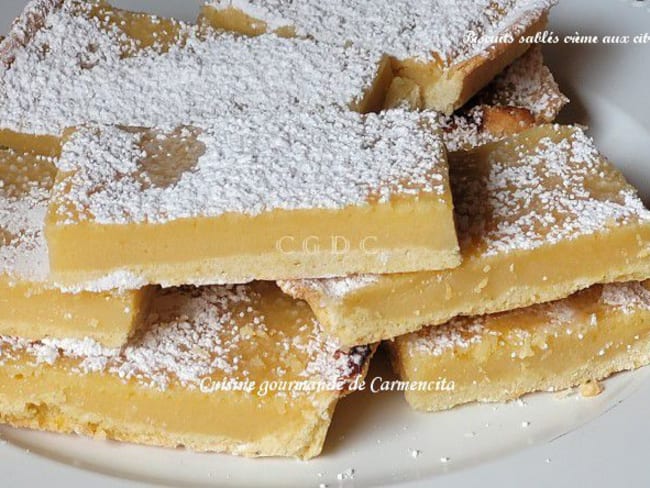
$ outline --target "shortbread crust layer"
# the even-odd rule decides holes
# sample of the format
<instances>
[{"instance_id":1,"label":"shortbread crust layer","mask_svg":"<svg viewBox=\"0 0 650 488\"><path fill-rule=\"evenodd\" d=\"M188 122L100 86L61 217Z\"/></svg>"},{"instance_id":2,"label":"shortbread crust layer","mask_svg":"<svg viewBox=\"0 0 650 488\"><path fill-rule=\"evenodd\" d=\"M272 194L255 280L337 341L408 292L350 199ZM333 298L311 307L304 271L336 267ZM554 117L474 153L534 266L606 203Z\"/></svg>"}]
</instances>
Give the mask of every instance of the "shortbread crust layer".
<instances>
[{"instance_id":1,"label":"shortbread crust layer","mask_svg":"<svg viewBox=\"0 0 650 488\"><path fill-rule=\"evenodd\" d=\"M160 291L155 299L145 330L122 350L103 348L92 341L68 339L36 342L5 336L0 338L0 420L17 426L169 447L183 446L192 450L225 452L245 456L282 456L309 458L319 454L337 402L357 376L365 374L371 348L361 347L346 353L339 351L336 343L324 337L306 304L292 300L270 283L257 283L249 286L192 288Z\"/></svg>"},{"instance_id":2,"label":"shortbread crust layer","mask_svg":"<svg viewBox=\"0 0 650 488\"><path fill-rule=\"evenodd\" d=\"M557 391L603 379L616 372L634 369L650 364L650 282L628 282L595 286L558 301L503 313L478 317L457 318L441 326L424 329L387 343L394 367L402 379L415 385L444 380L448 388L444 391L416 389L406 392L406 399L414 409L426 411L444 410L468 402L505 402L534 391Z\"/></svg>"},{"instance_id":3,"label":"shortbread crust layer","mask_svg":"<svg viewBox=\"0 0 650 488\"><path fill-rule=\"evenodd\" d=\"M418 98L423 107L450 114L466 102L515 59L524 53L529 45L527 39L544 29L553 1L453 2L436 1L415 3L407 0L373 2L365 6L351 0L334 0L329 2L276 0L271 2L254 0L232 2L228 0L208 1L201 11L200 23L250 36L262 35L266 32L275 32L282 36L311 37L322 43L336 46L350 44L379 52L384 52L391 57L394 76L417 84ZM476 33L474 42L469 38Z\"/></svg>"},{"instance_id":4,"label":"shortbread crust layer","mask_svg":"<svg viewBox=\"0 0 650 488\"><path fill-rule=\"evenodd\" d=\"M650 274L650 215L632 187L595 149L591 140L578 128L547 125L531 129L509 139L450 155L451 180L456 208L456 220L463 261L459 267L450 270L375 276L371 275L325 280L301 280L280 283L285 291L307 300L327 331L349 345L393 337L430 325L442 324L458 315L477 315L513 309L558 299L596 283L647 279Z\"/></svg>"},{"instance_id":5,"label":"shortbread crust layer","mask_svg":"<svg viewBox=\"0 0 650 488\"><path fill-rule=\"evenodd\" d=\"M5 149L0 152L0 335L14 335L37 340L47 337L70 337L79 338L90 337L106 346L115 347L121 346L138 327L147 308L150 294L150 290L109 291L102 293L86 293L74 294L61 292L52 280L49 272L47 247L43 233L48 202L54 180L55 168L51 160L27 154L22 155Z\"/></svg>"}]
</instances>

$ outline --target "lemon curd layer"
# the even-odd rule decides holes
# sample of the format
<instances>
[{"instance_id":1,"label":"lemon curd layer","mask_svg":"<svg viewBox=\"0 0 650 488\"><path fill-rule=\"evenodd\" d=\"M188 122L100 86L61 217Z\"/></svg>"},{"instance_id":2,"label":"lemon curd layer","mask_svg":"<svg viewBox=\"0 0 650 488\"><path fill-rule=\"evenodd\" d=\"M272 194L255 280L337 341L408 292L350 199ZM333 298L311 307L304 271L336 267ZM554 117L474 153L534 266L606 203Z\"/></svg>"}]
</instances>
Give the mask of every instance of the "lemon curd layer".
<instances>
[{"instance_id":1,"label":"lemon curd layer","mask_svg":"<svg viewBox=\"0 0 650 488\"><path fill-rule=\"evenodd\" d=\"M429 328L397 338L387 344L394 367L402 379L414 385L435 385L431 388L414 388L406 393L407 400L414 409L427 411L444 410L463 403L507 401L535 391L556 391L603 379L616 372L638 368L650 363L650 282L628 282L619 284L596 285L562 300L493 315L457 318L441 326ZM436 391L435 383L445 378L446 389Z\"/></svg>"},{"instance_id":2,"label":"lemon curd layer","mask_svg":"<svg viewBox=\"0 0 650 488\"><path fill-rule=\"evenodd\" d=\"M0 334L19 336L36 340L46 337L63 337L80 338L89 337L108 347L116 347L124 344L139 327L148 308L151 289L117 292L96 292L66 293L37 284L3 279L0 283Z\"/></svg>"},{"instance_id":3,"label":"lemon curd layer","mask_svg":"<svg viewBox=\"0 0 650 488\"><path fill-rule=\"evenodd\" d=\"M288 292L307 299L326 329L347 344L363 343L368 340L394 337L427 325L441 324L458 315L475 315L503 311L561 298L593 284L647 278L650 274L650 215L633 189L616 169L598 154L591 141L580 129L547 125L525 131L519 135L466 152L450 154L450 167L457 225L463 261L459 267L449 270L399 274L386 276L363 276L324 280L300 280L281 284Z\"/></svg>"},{"instance_id":4,"label":"lemon curd layer","mask_svg":"<svg viewBox=\"0 0 650 488\"><path fill-rule=\"evenodd\" d=\"M136 290L121 292L108 290L102 293L86 293L74 294L61 292L53 282L49 273L47 248L43 234L44 223L47 205L54 179L55 167L49 159L28 154L19 154L11 150L1 150L0 155L0 299L0 335L15 335L37 340L46 337L90 337L107 346L120 346L136 330L147 307L150 292L146 290Z\"/></svg>"},{"instance_id":5,"label":"lemon curd layer","mask_svg":"<svg viewBox=\"0 0 650 488\"><path fill-rule=\"evenodd\" d=\"M171 289L157 292L144 329L121 350L104 348L89 340L50 340L35 342L3 335L0 342L0 419L12 425L147 444L255 456L285 456L309 458L320 452L337 401L356 377L365 374L370 348L363 347L342 353L335 342L323 336L307 304L290 299L271 283L258 283L240 286Z\"/></svg>"},{"instance_id":6,"label":"lemon curd layer","mask_svg":"<svg viewBox=\"0 0 650 488\"><path fill-rule=\"evenodd\" d=\"M270 1L252 0L233 2L226 0L210 0L202 8L199 24L251 36L258 36L271 32L286 37L310 37L323 44L336 45L350 44L386 54L391 58L394 77L415 83L417 103L426 108L438 110L449 114L460 107L515 59L524 53L529 45L526 39L545 28L548 11L554 2L541 0L490 2L486 1L474 2L464 1L451 3L439 1L415 3L406 0L373 2L363 6L351 0L334 0L329 2L276 0Z\"/></svg>"},{"instance_id":7,"label":"lemon curd layer","mask_svg":"<svg viewBox=\"0 0 650 488\"><path fill-rule=\"evenodd\" d=\"M60 169L47 220L46 230L53 273L62 284L98 291L107 287L131 288L148 283L167 285L229 283L284 277L333 276L375 269L380 272L451 267L459 262L444 150L433 116L402 112L363 116L356 114L346 122L345 139L337 144L342 126L330 120L327 112L305 116L306 120L317 119L313 130L296 131L289 125L273 126L268 114L259 114L254 125L236 118L224 117L215 122L215 129L179 128L170 132L138 130L82 128L71 135L58 162ZM329 150L313 148L313 142L327 136L332 142ZM261 160L252 155L258 151L266 155Z\"/></svg>"}]
</instances>

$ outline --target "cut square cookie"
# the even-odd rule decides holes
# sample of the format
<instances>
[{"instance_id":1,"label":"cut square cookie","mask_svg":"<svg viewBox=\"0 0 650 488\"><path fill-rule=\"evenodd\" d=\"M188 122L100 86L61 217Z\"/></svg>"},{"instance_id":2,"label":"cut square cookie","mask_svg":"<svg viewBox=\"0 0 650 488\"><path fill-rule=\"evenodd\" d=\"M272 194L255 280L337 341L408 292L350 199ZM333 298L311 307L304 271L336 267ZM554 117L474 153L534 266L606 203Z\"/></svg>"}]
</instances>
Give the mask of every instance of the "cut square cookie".
<instances>
[{"instance_id":1,"label":"cut square cookie","mask_svg":"<svg viewBox=\"0 0 650 488\"><path fill-rule=\"evenodd\" d=\"M212 0L205 3L199 23L248 35L260 35L266 32L274 32L281 36L311 37L321 43L337 46L349 44L390 55L394 76L414 82L417 86L417 97L424 107L449 114L460 107L515 59L526 51L530 44L527 39L545 28L548 12L555 2L547 0L453 1L437 1L415 2L407 0L385 0L362 3L354 0L332 0L323 2L315 0Z\"/></svg>"},{"instance_id":2,"label":"cut square cookie","mask_svg":"<svg viewBox=\"0 0 650 488\"><path fill-rule=\"evenodd\" d=\"M336 404L365 374L373 347L358 347L346 353L340 351L336 343L324 337L308 306L285 295L271 283L257 283L249 286L186 288L159 291L154 301L145 329L123 349L107 349L89 340L51 340L32 342L20 338L0 336L0 421L16 426L174 448L181 446L197 451L215 451L247 456L287 456L308 459L320 453Z\"/></svg>"},{"instance_id":3,"label":"cut square cookie","mask_svg":"<svg viewBox=\"0 0 650 488\"><path fill-rule=\"evenodd\" d=\"M43 233L48 202L56 171L54 164L48 159L27 154L21 155L3 148L0 152L0 304L0 335L16 335L35 340L51 337L91 338L109 347L117 347L125 343L139 326L149 304L150 290L110 291L103 293L86 293L74 294L61 292L50 278L47 247Z\"/></svg>"},{"instance_id":4,"label":"cut square cookie","mask_svg":"<svg viewBox=\"0 0 650 488\"><path fill-rule=\"evenodd\" d=\"M286 291L308 301L328 332L349 345L394 337L430 325L442 324L458 315L477 315L502 311L558 299L596 283L647 279L650 275L650 213L624 178L595 148L591 139L576 127L546 125L524 131L518 135L468 151L450 154L450 168L457 227L463 260L461 266L450 270L376 276L369 275L326 280L300 280L281 284Z\"/></svg>"},{"instance_id":5,"label":"cut square cookie","mask_svg":"<svg viewBox=\"0 0 650 488\"><path fill-rule=\"evenodd\" d=\"M129 289L147 284L163 285L240 283L260 279L338 276L360 272L391 272L452 267L460 264L443 143L437 127L437 115L398 111L364 115L325 109L317 113L261 112L216 116L203 129L183 127L169 131L84 126L71 133L64 145L46 227L52 271L58 281L70 289L103 290L117 287Z\"/></svg>"},{"instance_id":6,"label":"cut square cookie","mask_svg":"<svg viewBox=\"0 0 650 488\"><path fill-rule=\"evenodd\" d=\"M391 73L390 63L383 54L352 46L323 46L307 39L284 39L273 35L250 38L223 32L202 32L198 27L170 19L116 9L102 1L68 0L32 0L0 46L0 145L50 155L59 155L61 136L65 129L91 122L100 124L174 128L180 125L200 125L215 114L244 113L249 110L300 113L336 107L342 111L369 112L380 108Z\"/></svg>"},{"instance_id":7,"label":"cut square cookie","mask_svg":"<svg viewBox=\"0 0 650 488\"><path fill-rule=\"evenodd\" d=\"M414 390L405 392L408 403L417 410L430 411L444 410L467 402L505 402L534 391L557 391L604 379L616 372L639 368L650 363L650 281L597 285L559 301L487 316L457 318L443 325L429 328L397 338L387 344L395 370Z\"/></svg>"}]
</instances>

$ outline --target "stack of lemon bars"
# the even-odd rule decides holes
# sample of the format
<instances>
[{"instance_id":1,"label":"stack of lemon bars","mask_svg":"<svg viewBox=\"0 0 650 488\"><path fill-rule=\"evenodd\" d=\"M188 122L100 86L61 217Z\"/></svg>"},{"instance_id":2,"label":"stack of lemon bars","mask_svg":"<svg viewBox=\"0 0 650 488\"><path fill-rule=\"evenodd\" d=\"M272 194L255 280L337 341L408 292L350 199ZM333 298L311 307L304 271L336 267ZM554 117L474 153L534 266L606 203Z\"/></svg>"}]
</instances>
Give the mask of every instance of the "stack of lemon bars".
<instances>
[{"instance_id":1,"label":"stack of lemon bars","mask_svg":"<svg viewBox=\"0 0 650 488\"><path fill-rule=\"evenodd\" d=\"M603 157L581 127L553 124L566 102L534 41L545 28L553 0L215 0L202 7L195 24L117 9L101 0L32 0L0 45L0 420L10 425L141 443L252 456L314 457L320 453L338 399L354 391L381 342L405 388L407 402L417 410L438 411L468 402L507 401L530 392L583 385L650 362L650 281L650 213L618 170ZM454 384L453 390L419 387L441 379Z\"/></svg>"}]
</instances>

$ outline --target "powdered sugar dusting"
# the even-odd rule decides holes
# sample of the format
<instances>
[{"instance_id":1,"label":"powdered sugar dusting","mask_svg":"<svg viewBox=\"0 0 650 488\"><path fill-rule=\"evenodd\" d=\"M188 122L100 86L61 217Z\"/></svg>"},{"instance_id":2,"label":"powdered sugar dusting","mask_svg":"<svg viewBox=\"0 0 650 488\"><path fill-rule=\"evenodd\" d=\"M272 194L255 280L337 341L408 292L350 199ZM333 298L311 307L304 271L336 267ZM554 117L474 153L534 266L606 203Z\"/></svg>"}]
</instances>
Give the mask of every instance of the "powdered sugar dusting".
<instances>
[{"instance_id":1,"label":"powdered sugar dusting","mask_svg":"<svg viewBox=\"0 0 650 488\"><path fill-rule=\"evenodd\" d=\"M137 290L143 288L149 284L145 279L132 271L126 270L115 270L107 273L99 278L87 281L84 281L82 285L72 285L64 283L54 282L54 284L61 292L75 294L82 292L104 292L108 290L123 292L131 290Z\"/></svg>"},{"instance_id":2,"label":"powdered sugar dusting","mask_svg":"<svg viewBox=\"0 0 650 488\"><path fill-rule=\"evenodd\" d=\"M173 161L174 169L187 164L187 168L170 181L158 182L146 168L143 138L152 139L151 133L122 130L114 127L80 129L63 147L59 168L70 174L55 187L55 198L62 221L68 223L88 219L105 224L141 222L164 222L180 218L201 216L208 217L234 212L252 215L277 209L287 210L320 208L335 209L351 206L367 205L370 199L385 203L396 195L416 195L427 193L443 196L448 186L444 150L436 129L437 117L432 114L421 114L399 111L364 115L327 110L319 112L289 115L285 113L249 112L244 116L228 115L211 118L210 127L197 135L187 128L172 134L154 133L153 140L162 147L175 141L197 145L197 154L168 157L156 162L157 167Z\"/></svg>"},{"instance_id":3,"label":"powdered sugar dusting","mask_svg":"<svg viewBox=\"0 0 650 488\"><path fill-rule=\"evenodd\" d=\"M363 97L374 81L382 54L351 46L323 46L307 39L284 39L271 34L252 38L222 33L200 35L196 27L179 24L183 41L166 49L153 47L141 48L116 27L99 20L88 13L92 4L73 0L64 0L62 6L53 10L32 28L39 27L25 47L17 47L17 39L25 39L24 26L19 25L0 48L0 52L11 51L11 65L1 74L0 107L0 127L21 132L58 135L66 128L90 122L150 127L175 127L182 124L198 125L217 114L247 111L254 108L295 113L335 106L344 110Z\"/></svg>"},{"instance_id":4,"label":"powdered sugar dusting","mask_svg":"<svg viewBox=\"0 0 650 488\"><path fill-rule=\"evenodd\" d=\"M528 109L534 115L537 122L553 122L561 109L568 102L568 98L562 93L550 70L544 63L541 47L535 45L527 53L512 64L485 89L478 96L479 103L490 105L510 106Z\"/></svg>"},{"instance_id":5,"label":"powdered sugar dusting","mask_svg":"<svg viewBox=\"0 0 650 488\"><path fill-rule=\"evenodd\" d=\"M0 337L0 364L28 355L37 364L55 364L64 358L73 360L72 372L76 374L101 373L118 376L125 381L133 380L145 386L165 391L173 383L192 390L198 389L205 377L216 381L229 378L239 381L288 380L307 380L335 384L360 373L369 354L369 348L359 347L343 354L335 342L322 334L319 324L301 309L307 306L299 302L293 302L269 284L161 290L155 299L144 332L121 350L104 348L91 340L53 339L31 342L16 338ZM283 319L267 318L265 314L274 305L292 311L283 315Z\"/></svg>"},{"instance_id":6,"label":"powdered sugar dusting","mask_svg":"<svg viewBox=\"0 0 650 488\"><path fill-rule=\"evenodd\" d=\"M278 29L289 25L289 20L285 18L281 17L281 11L273 12L277 6L264 2L254 3L247 0L229 0L226 2L207 3L217 9L226 6L233 7L247 14L254 19L264 22L268 31L274 31ZM305 35L304 31L299 34Z\"/></svg>"},{"instance_id":7,"label":"powdered sugar dusting","mask_svg":"<svg viewBox=\"0 0 650 488\"><path fill-rule=\"evenodd\" d=\"M650 212L646 210L635 189L624 180L621 174L599 155L591 139L579 128L546 127L530 131L508 140L490 150L486 164L481 150L464 155L458 152L451 175L460 243L466 257L471 254L489 256L531 249L606 231L615 227L644 223L650 225Z\"/></svg>"},{"instance_id":8,"label":"powdered sugar dusting","mask_svg":"<svg viewBox=\"0 0 650 488\"><path fill-rule=\"evenodd\" d=\"M47 247L44 235L44 223L55 171L54 165L48 160L31 156L21 156L8 150L0 151L0 223L0 273L11 279L41 283L46 281L49 271Z\"/></svg>"},{"instance_id":9,"label":"powdered sugar dusting","mask_svg":"<svg viewBox=\"0 0 650 488\"><path fill-rule=\"evenodd\" d=\"M444 142L448 151L453 152L473 148L491 142L498 140L500 137L483 128L484 115L483 107L475 106L468 110L450 115L441 120Z\"/></svg>"},{"instance_id":10,"label":"powdered sugar dusting","mask_svg":"<svg viewBox=\"0 0 650 488\"><path fill-rule=\"evenodd\" d=\"M472 319L462 318L453 319L449 322L441 326L427 328L413 334L408 335L401 339L407 341L411 350L435 356L439 356L450 350L466 349L482 340L482 335L485 331L485 327L480 317Z\"/></svg>"},{"instance_id":11,"label":"powdered sugar dusting","mask_svg":"<svg viewBox=\"0 0 650 488\"><path fill-rule=\"evenodd\" d=\"M602 290L601 301L604 305L618 309L622 311L626 314L630 314L639 309L650 310L650 282L645 284L637 282L630 282L622 284L612 284L604 285Z\"/></svg>"},{"instance_id":12,"label":"powdered sugar dusting","mask_svg":"<svg viewBox=\"0 0 650 488\"><path fill-rule=\"evenodd\" d=\"M500 133L493 133L485 126L484 113L492 107L512 107L526 110L538 123L553 122L568 100L560 90L551 72L544 64L541 48L536 45L511 65L475 97L476 105L442 118L443 137L448 151L467 150L489 142L497 141L506 137Z\"/></svg>"},{"instance_id":13,"label":"powdered sugar dusting","mask_svg":"<svg viewBox=\"0 0 650 488\"><path fill-rule=\"evenodd\" d=\"M41 27L43 18L47 16L49 12L61 3L61 0L30 0L27 4L22 14L13 22L10 33L0 43L0 62L4 67L8 67L14 60L16 51L29 42L34 32Z\"/></svg>"},{"instance_id":14,"label":"powdered sugar dusting","mask_svg":"<svg viewBox=\"0 0 650 488\"><path fill-rule=\"evenodd\" d=\"M322 291L327 295L334 298L341 298L354 291L377 282L379 278L375 275L353 275L346 277L337 277L324 280L320 280L322 287ZM277 282L284 292L292 296L299 296L302 290L309 286L314 280L282 280Z\"/></svg>"},{"instance_id":15,"label":"powdered sugar dusting","mask_svg":"<svg viewBox=\"0 0 650 488\"><path fill-rule=\"evenodd\" d=\"M491 39L508 34L516 35L528 24L550 8L555 2L551 0L440 0L415 2L411 0L377 0L370 2L360 2L353 0L330 0L326 1L304 0L213 0L207 3L218 9L234 7L259 20L265 21L271 30L285 25L293 27L299 35L311 36L320 41L341 46L349 42L368 49L384 51L400 59L414 58L428 60L436 57L449 64L460 62L481 53L486 47L494 43Z\"/></svg>"}]
</instances>

